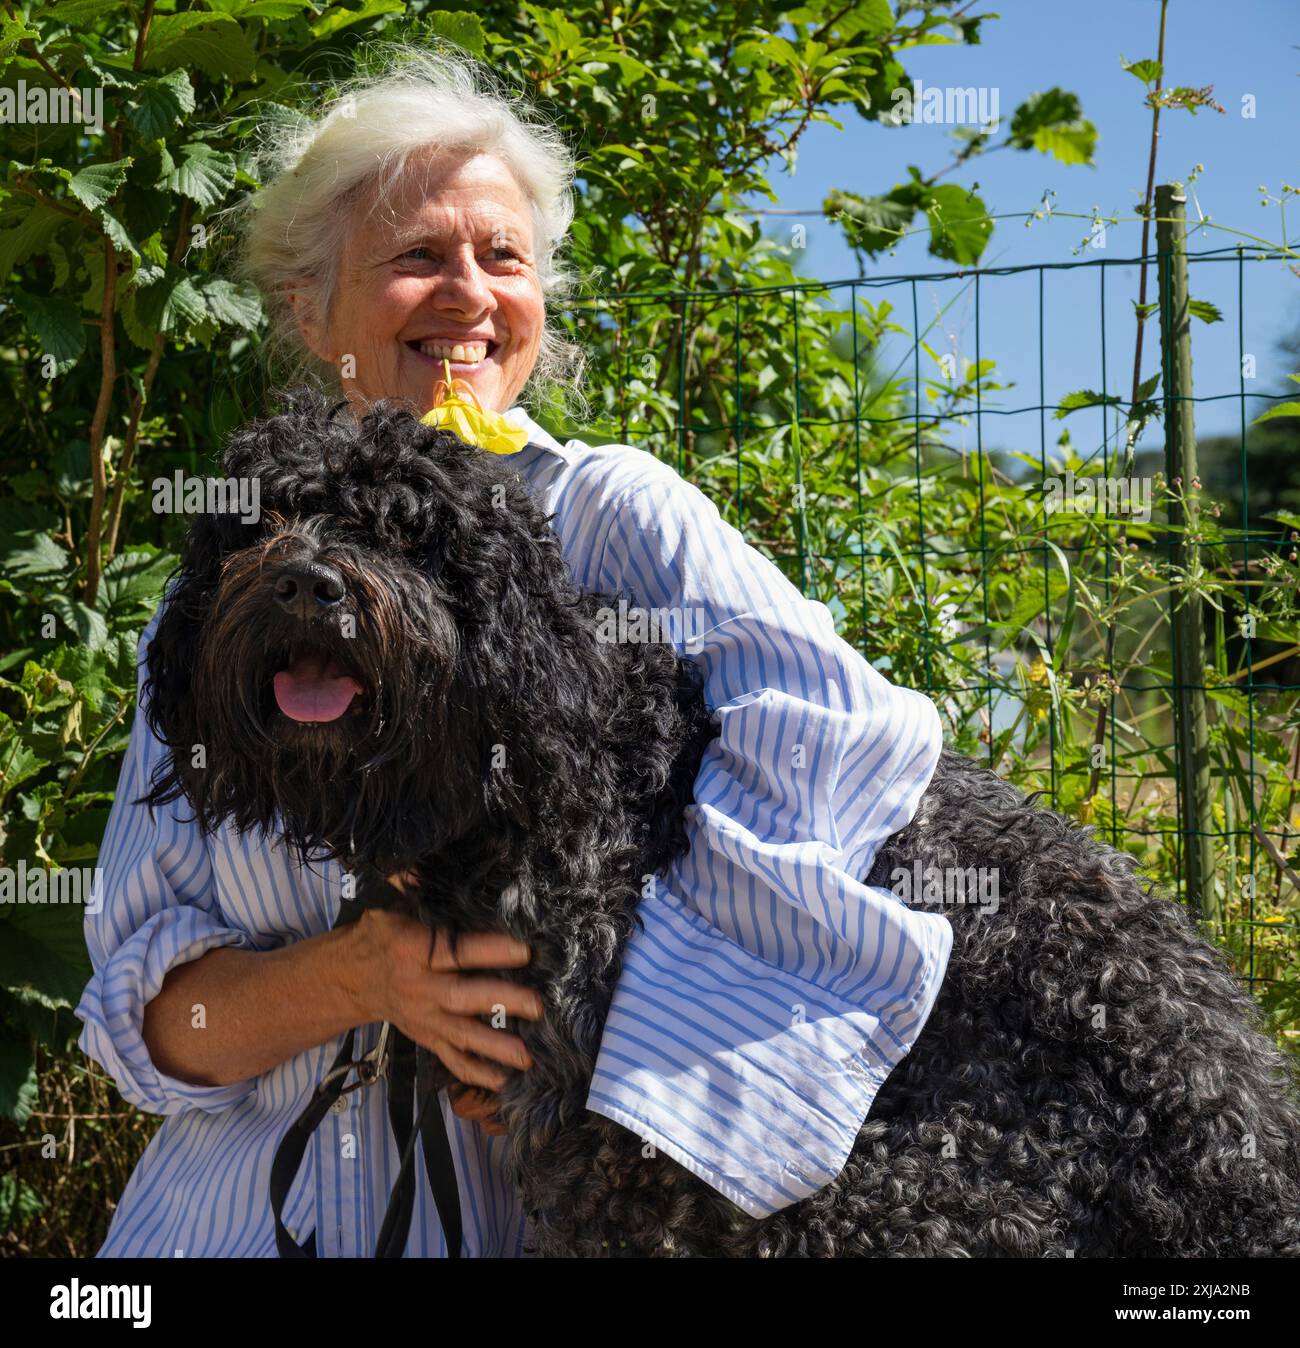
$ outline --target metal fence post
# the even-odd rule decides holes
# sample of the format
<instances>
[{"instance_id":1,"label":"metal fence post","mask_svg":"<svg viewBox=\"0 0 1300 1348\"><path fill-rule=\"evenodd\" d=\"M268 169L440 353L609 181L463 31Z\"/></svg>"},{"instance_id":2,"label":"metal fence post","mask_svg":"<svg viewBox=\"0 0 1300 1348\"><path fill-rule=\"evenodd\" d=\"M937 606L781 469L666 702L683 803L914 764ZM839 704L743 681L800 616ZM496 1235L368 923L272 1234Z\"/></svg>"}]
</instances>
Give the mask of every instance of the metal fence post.
<instances>
[{"instance_id":1,"label":"metal fence post","mask_svg":"<svg viewBox=\"0 0 1300 1348\"><path fill-rule=\"evenodd\" d=\"M1178 607L1176 595L1170 603L1175 748L1186 899L1194 914L1217 930L1223 916L1214 883L1213 820L1205 671L1206 666L1202 609L1199 599L1186 600ZM1166 471L1170 481L1180 481L1183 493L1192 496L1192 479L1197 476L1185 214L1186 196L1179 186L1159 185L1155 193L1165 420ZM1198 508L1193 498L1186 503L1170 501L1169 520L1176 531L1172 544L1174 562L1187 572L1198 568L1199 544L1187 540L1198 524Z\"/></svg>"}]
</instances>

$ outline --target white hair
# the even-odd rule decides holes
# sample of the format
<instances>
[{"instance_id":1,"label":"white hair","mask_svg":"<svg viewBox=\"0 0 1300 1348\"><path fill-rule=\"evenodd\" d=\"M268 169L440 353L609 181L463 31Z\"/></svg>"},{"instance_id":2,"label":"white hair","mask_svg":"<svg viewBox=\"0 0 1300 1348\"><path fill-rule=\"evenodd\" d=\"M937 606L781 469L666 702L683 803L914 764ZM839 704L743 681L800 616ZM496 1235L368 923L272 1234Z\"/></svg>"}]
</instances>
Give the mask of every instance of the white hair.
<instances>
[{"instance_id":1,"label":"white hair","mask_svg":"<svg viewBox=\"0 0 1300 1348\"><path fill-rule=\"evenodd\" d=\"M234 208L243 215L237 271L259 289L268 318L267 357L279 373L337 383L337 372L314 356L304 341L288 295L296 289L323 319L329 312L353 207L363 201L381 205L412 159L476 153L492 154L508 168L530 205L539 278L548 303L568 293L572 279L559 258L573 215L574 159L561 135L518 97L512 97L486 67L468 57L397 44L381 44L362 53L371 69L343 81L311 114L277 106L259 129L256 164L263 187ZM559 338L547 321L527 394L562 392L572 396L580 383L582 360L579 348Z\"/></svg>"}]
</instances>

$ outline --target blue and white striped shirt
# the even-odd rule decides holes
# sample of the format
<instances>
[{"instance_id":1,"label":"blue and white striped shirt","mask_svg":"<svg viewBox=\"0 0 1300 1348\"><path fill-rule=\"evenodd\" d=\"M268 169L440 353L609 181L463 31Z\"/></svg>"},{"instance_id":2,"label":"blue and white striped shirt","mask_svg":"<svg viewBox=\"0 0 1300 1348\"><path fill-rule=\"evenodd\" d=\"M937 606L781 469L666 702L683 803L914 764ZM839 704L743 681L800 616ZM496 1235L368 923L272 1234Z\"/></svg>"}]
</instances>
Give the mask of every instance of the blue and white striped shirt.
<instances>
[{"instance_id":1,"label":"blue and white striped shirt","mask_svg":"<svg viewBox=\"0 0 1300 1348\"><path fill-rule=\"evenodd\" d=\"M687 822L691 849L643 902L603 1036L588 1107L634 1131L755 1216L771 1213L818 1189L839 1172L881 1083L914 1044L937 996L952 944L949 923L860 882L882 841L911 818L941 751L940 718L926 696L892 686L835 633L829 609L806 599L721 516L704 495L647 452L626 446L561 445L517 407L509 415L532 442L508 460L548 510L577 584L604 592L630 591L640 604L693 617L675 626L678 648L701 664L721 732L705 753ZM142 793L162 748L137 714L101 853L102 889L85 922L94 974L78 1006L84 1051L106 1068L130 1103L167 1117L129 1180L101 1256L275 1256L267 1183L273 1153L341 1045L335 1039L240 1084L191 1086L156 1070L141 1037L143 1013L170 969L221 945L267 951L331 928L343 879L336 863L305 869L272 839L224 832L205 840L179 806L154 812L130 802ZM353 1091L317 1132L286 1207L286 1224L301 1238L314 1229L322 1257L371 1255L399 1161L380 1089ZM527 1221L502 1171L506 1141L458 1119L443 1096L464 1207L466 1256L524 1255ZM419 1195L406 1255L441 1256L446 1251L417 1148ZM358 1050L374 1045L379 1026L360 1031Z\"/></svg>"}]
</instances>

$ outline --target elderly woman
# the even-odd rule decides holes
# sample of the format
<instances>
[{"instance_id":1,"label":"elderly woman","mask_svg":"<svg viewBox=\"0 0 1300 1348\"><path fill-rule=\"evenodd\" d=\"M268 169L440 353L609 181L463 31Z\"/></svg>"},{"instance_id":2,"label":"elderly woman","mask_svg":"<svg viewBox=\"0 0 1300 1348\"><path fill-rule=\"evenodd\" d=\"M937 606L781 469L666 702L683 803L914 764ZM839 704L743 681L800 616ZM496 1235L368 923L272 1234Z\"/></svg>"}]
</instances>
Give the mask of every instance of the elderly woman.
<instances>
[{"instance_id":1,"label":"elderly woman","mask_svg":"<svg viewBox=\"0 0 1300 1348\"><path fill-rule=\"evenodd\" d=\"M326 113L291 137L248 219L244 253L281 343L295 343L353 407L398 397L427 413L443 366L527 439L508 461L548 509L577 583L609 593L629 588L643 604L706 615L703 634L689 644L722 727L701 765L688 822L691 850L643 905L606 1025L587 1106L648 1140L754 1216L795 1203L837 1174L883 1080L913 1046L936 998L952 942L949 925L860 882L883 839L909 821L940 754L939 717L926 697L891 686L835 634L828 609L804 598L689 485L643 449L554 439L518 403L530 380L554 379L564 347L547 331L546 303L564 281L555 261L571 218L573 166L564 146L468 63L414 53L381 76L355 82ZM537 1016L532 994L489 973L526 962L530 952L505 934L465 938L454 957L410 919L373 911L349 928L332 930L344 878L336 864L305 869L271 837L199 832L181 807L155 812L136 805L164 748L137 714L102 852L102 908L86 918L94 975L79 1005L83 1049L110 1072L129 1102L167 1117L128 1183L101 1255L274 1256L276 1249L267 1183L273 1153L353 1026L375 1041L384 1021L439 1055L465 1088L442 1102L461 1190L465 1256L526 1254L526 1219L503 1175L505 1140L491 1118L502 1065L528 1069L522 1041L482 1019L499 1002L513 1015ZM322 1256L369 1255L399 1166L380 1090L347 1093L313 1140L286 1209L287 1225ZM447 1255L435 1205L421 1174L407 1256Z\"/></svg>"}]
</instances>

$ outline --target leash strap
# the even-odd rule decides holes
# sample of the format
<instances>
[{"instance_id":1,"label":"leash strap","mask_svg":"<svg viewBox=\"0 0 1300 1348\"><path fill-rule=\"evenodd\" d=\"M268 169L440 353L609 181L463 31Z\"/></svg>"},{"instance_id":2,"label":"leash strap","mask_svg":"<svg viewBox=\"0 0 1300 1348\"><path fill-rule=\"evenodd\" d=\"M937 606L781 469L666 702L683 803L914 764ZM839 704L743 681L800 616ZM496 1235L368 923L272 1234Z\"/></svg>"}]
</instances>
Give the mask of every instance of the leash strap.
<instances>
[{"instance_id":1,"label":"leash strap","mask_svg":"<svg viewBox=\"0 0 1300 1348\"><path fill-rule=\"evenodd\" d=\"M401 1157L398 1175L377 1243L375 1258L402 1258L415 1205L415 1144L418 1138L425 1161L425 1168L446 1243L448 1258L461 1258L463 1230L457 1181L449 1137L439 1101L434 1074L438 1059L395 1030L388 1105L390 1121ZM414 1121L412 1116L416 1100L420 1103Z\"/></svg>"},{"instance_id":2,"label":"leash strap","mask_svg":"<svg viewBox=\"0 0 1300 1348\"><path fill-rule=\"evenodd\" d=\"M297 1243L284 1225L282 1216L285 1203L312 1136L343 1091L345 1075L342 1069L352 1060L355 1031L350 1029L339 1053L326 1077L316 1089L308 1105L280 1142L273 1160L270 1181L270 1196L275 1225L277 1249L281 1258L316 1258L314 1230L303 1244Z\"/></svg>"},{"instance_id":3,"label":"leash strap","mask_svg":"<svg viewBox=\"0 0 1300 1348\"><path fill-rule=\"evenodd\" d=\"M417 1127L420 1133L428 1180L445 1238L448 1258L461 1258L463 1233L460 1198L450 1139L440 1104L434 1074L440 1063L434 1054L416 1046L416 1086L418 1098L422 1101Z\"/></svg>"},{"instance_id":4,"label":"leash strap","mask_svg":"<svg viewBox=\"0 0 1300 1348\"><path fill-rule=\"evenodd\" d=\"M438 1098L435 1076L437 1057L414 1044L409 1038L391 1026L392 1046L388 1070L388 1115L401 1159L397 1180L385 1214L375 1252L375 1258L402 1258L407 1241L415 1202L414 1144L419 1137L431 1190L445 1238L448 1258L461 1258L463 1231L458 1186L449 1136ZM281 1258L317 1258L315 1232L299 1245L282 1222L284 1206L313 1134L345 1091L348 1069L354 1066L355 1030L349 1030L336 1058L307 1105L280 1142L273 1160L269 1187L278 1252ZM364 903L344 899L334 928L356 922L364 910ZM419 1100L419 1115L413 1120L417 1096Z\"/></svg>"}]
</instances>

